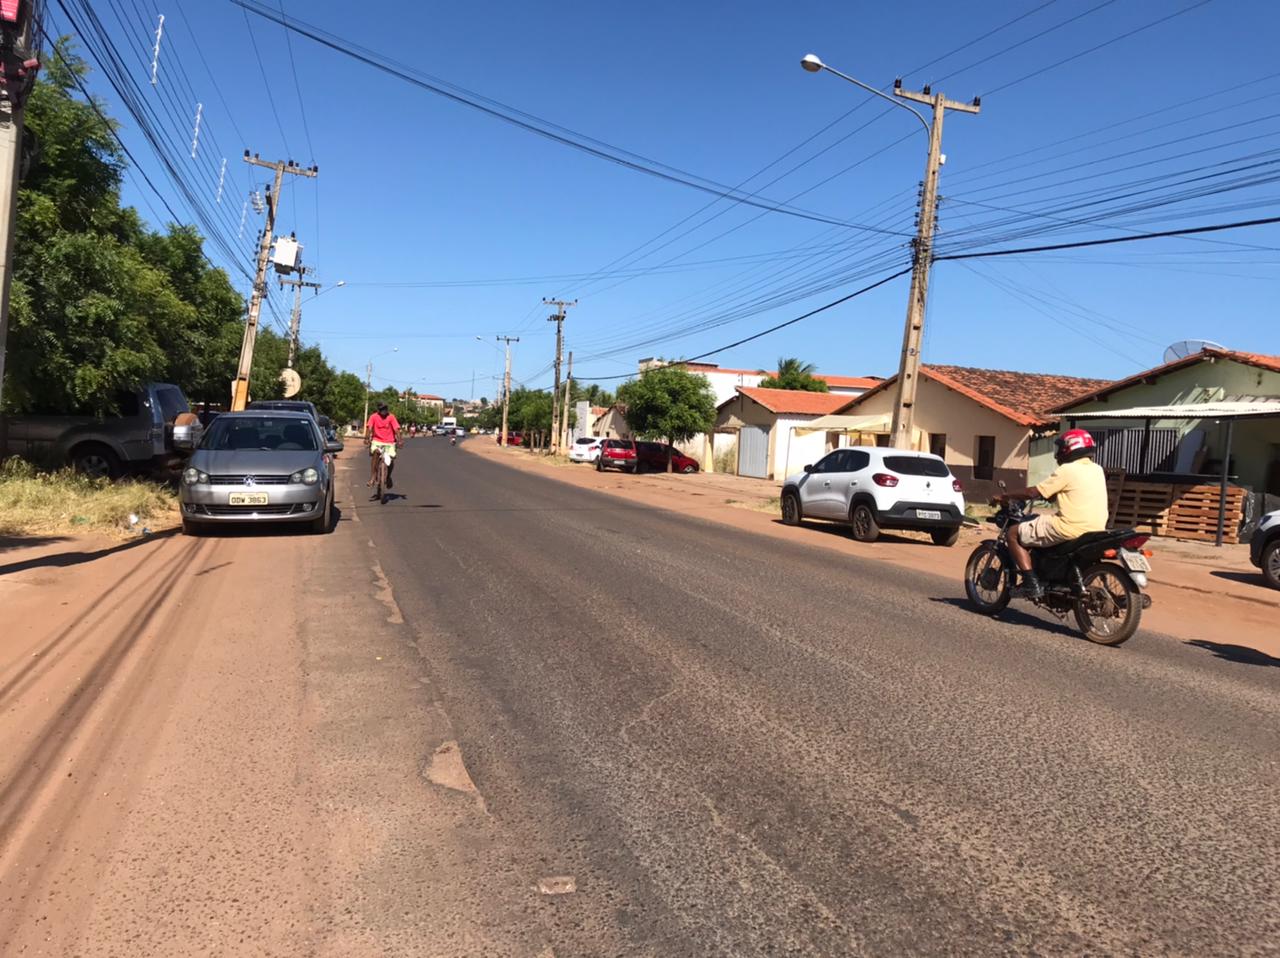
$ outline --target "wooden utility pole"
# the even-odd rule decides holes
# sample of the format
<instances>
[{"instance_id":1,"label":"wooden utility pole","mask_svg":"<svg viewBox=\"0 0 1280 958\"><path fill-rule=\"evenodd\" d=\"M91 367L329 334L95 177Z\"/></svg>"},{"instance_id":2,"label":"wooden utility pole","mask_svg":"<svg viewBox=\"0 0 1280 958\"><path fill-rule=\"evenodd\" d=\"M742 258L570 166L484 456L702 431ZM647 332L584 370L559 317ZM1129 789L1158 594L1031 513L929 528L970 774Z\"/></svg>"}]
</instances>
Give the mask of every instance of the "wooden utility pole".
<instances>
[{"instance_id":1,"label":"wooden utility pole","mask_svg":"<svg viewBox=\"0 0 1280 958\"><path fill-rule=\"evenodd\" d=\"M494 338L505 342L505 367L503 387L503 407L500 440L500 446L504 448L507 446L509 406L511 387L511 354L510 343L519 341L519 337L498 336Z\"/></svg>"},{"instance_id":2,"label":"wooden utility pole","mask_svg":"<svg viewBox=\"0 0 1280 958\"><path fill-rule=\"evenodd\" d=\"M572 350L568 353L567 372L565 380L562 405L561 430L562 438L560 442L562 448L568 445L569 433L568 413L571 390L573 355Z\"/></svg>"},{"instance_id":3,"label":"wooden utility pole","mask_svg":"<svg viewBox=\"0 0 1280 958\"><path fill-rule=\"evenodd\" d=\"M544 304L556 306L557 311L547 319L556 323L556 350L554 364L554 382L552 394L552 405L551 454L557 451L559 443L559 400L561 376L561 367L563 352L563 326L566 316L566 309L576 305L578 301L552 300L543 298Z\"/></svg>"},{"instance_id":4,"label":"wooden utility pole","mask_svg":"<svg viewBox=\"0 0 1280 958\"><path fill-rule=\"evenodd\" d=\"M261 307L266 291L266 272L268 268L281 187L284 173L315 178L318 172L318 167L302 168L290 161L271 162L262 160L256 155L251 156L246 149L244 159L249 164L274 170L274 184L267 197L266 221L260 242L256 276L250 301L236 377L232 384L231 411L242 411L248 405L249 383Z\"/></svg>"},{"instance_id":5,"label":"wooden utility pole","mask_svg":"<svg viewBox=\"0 0 1280 958\"><path fill-rule=\"evenodd\" d=\"M928 85L920 92L901 90L901 81L895 81L894 96L932 106L933 111L928 156L921 191L917 236L913 244L913 267L898 378L897 393L891 425L890 446L903 449L912 449L914 433L914 408L917 391L926 308L929 273L933 257L932 243L936 220L938 175L945 158L941 151L943 119L947 109L977 114L980 110L980 102L977 98L970 104L949 100L941 93L932 93Z\"/></svg>"},{"instance_id":6,"label":"wooden utility pole","mask_svg":"<svg viewBox=\"0 0 1280 958\"><path fill-rule=\"evenodd\" d=\"M304 287L318 290L322 287L322 283L305 281L304 277L307 271L305 267L299 267L297 279L281 278L280 283L282 288L287 285L295 286L295 296L290 325L290 335L287 362L287 368L293 368L299 344L301 309L301 294Z\"/></svg>"}]
</instances>

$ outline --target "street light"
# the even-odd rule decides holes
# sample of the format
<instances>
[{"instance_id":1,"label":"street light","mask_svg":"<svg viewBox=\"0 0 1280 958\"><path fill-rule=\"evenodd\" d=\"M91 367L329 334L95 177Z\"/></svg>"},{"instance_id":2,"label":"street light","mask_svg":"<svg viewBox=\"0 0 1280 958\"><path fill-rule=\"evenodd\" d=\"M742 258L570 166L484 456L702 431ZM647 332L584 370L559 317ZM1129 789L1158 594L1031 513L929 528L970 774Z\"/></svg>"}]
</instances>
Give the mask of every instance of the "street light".
<instances>
[{"instance_id":1,"label":"street light","mask_svg":"<svg viewBox=\"0 0 1280 958\"><path fill-rule=\"evenodd\" d=\"M371 389L371 383L373 363L373 359L379 358L383 356L398 352L398 345L389 350L371 357L367 363L366 394L366 398L364 410L364 418L361 429L363 433L367 425L369 417L369 401Z\"/></svg>"},{"instance_id":2,"label":"street light","mask_svg":"<svg viewBox=\"0 0 1280 958\"><path fill-rule=\"evenodd\" d=\"M876 96L910 112L919 120L929 136L929 146L917 220L917 235L913 242L912 274L889 446L910 450L914 445L914 410L921 358L929 271L933 256L932 241L936 216L939 167L946 161L941 152L943 117L948 109L978 114L981 102L976 97L970 105L948 100L941 92L935 93L926 85L921 92L902 90L901 79L894 82L893 97L827 65L816 54L806 54L801 61L802 68L809 73L829 72ZM932 109L932 123L922 113L901 100L909 100L929 105Z\"/></svg>"}]
</instances>

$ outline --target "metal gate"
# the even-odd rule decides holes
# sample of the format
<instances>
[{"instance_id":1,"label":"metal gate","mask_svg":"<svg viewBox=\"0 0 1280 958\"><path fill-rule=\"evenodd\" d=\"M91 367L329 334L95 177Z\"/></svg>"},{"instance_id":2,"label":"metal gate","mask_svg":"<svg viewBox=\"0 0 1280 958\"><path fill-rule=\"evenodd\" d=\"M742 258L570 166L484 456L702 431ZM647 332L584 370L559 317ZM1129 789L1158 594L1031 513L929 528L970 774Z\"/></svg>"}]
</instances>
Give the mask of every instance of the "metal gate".
<instances>
[{"instance_id":1,"label":"metal gate","mask_svg":"<svg viewBox=\"0 0 1280 958\"><path fill-rule=\"evenodd\" d=\"M738 475L761 478L767 478L767 468L769 433L767 428L752 426L742 426L739 435L739 452Z\"/></svg>"}]
</instances>

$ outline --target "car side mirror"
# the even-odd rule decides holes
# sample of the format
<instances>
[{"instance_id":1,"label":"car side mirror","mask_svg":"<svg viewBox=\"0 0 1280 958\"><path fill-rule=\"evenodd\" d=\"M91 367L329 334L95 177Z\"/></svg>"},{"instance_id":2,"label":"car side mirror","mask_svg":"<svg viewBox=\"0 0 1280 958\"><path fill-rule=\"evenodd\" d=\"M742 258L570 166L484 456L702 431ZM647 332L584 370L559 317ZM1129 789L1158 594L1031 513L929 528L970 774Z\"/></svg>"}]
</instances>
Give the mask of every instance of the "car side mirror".
<instances>
[{"instance_id":1,"label":"car side mirror","mask_svg":"<svg viewBox=\"0 0 1280 958\"><path fill-rule=\"evenodd\" d=\"M807 474L813 472L814 466L811 464L807 464L803 467L803 471Z\"/></svg>"},{"instance_id":2,"label":"car side mirror","mask_svg":"<svg viewBox=\"0 0 1280 958\"><path fill-rule=\"evenodd\" d=\"M324 444L324 452L334 454L340 453L344 450L345 444L341 441L326 441Z\"/></svg>"}]
</instances>

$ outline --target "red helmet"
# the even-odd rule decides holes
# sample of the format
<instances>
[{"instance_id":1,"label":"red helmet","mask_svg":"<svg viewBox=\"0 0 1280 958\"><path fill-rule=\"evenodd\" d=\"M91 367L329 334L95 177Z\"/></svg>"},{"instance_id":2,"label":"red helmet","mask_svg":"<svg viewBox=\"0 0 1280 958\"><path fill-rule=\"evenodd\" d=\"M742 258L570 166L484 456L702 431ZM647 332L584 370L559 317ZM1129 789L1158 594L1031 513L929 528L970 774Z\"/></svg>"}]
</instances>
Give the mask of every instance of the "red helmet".
<instances>
[{"instance_id":1,"label":"red helmet","mask_svg":"<svg viewBox=\"0 0 1280 958\"><path fill-rule=\"evenodd\" d=\"M1060 453L1069 454L1096 449L1095 440L1089 432L1083 429L1070 429L1059 436L1054 442Z\"/></svg>"}]
</instances>

